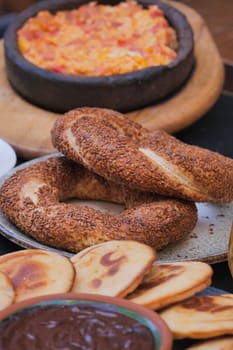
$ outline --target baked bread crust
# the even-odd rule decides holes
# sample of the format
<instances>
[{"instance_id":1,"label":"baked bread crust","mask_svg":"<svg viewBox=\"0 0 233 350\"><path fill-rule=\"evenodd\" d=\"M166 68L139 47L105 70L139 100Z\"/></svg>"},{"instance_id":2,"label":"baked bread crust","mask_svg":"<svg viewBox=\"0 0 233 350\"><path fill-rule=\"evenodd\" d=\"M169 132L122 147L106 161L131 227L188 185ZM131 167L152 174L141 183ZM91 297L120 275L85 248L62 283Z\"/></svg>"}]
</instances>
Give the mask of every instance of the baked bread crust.
<instances>
[{"instance_id":1,"label":"baked bread crust","mask_svg":"<svg viewBox=\"0 0 233 350\"><path fill-rule=\"evenodd\" d=\"M194 203L180 200L165 198L155 195L131 190L122 185L113 183L91 172L82 166L60 156L38 162L18 171L7 179L0 190L0 205L4 214L21 230L44 244L69 251L76 252L89 246L109 240L135 240L149 245L157 249L161 249L169 243L179 240L193 229L197 220L197 210ZM74 203L64 203L64 201L72 198L100 200L124 204L127 209L116 215L111 215L92 208Z\"/></svg>"},{"instance_id":2,"label":"baked bread crust","mask_svg":"<svg viewBox=\"0 0 233 350\"><path fill-rule=\"evenodd\" d=\"M57 119L51 132L53 145L68 158L81 163L89 169L114 182L123 183L129 187L143 191L153 192L168 196L176 197L199 202L213 202L220 203L233 201L233 160L215 152L196 146L185 144L162 130L158 130L151 132L128 118L124 115L111 110L96 108L81 108L70 111Z\"/></svg>"}]
</instances>

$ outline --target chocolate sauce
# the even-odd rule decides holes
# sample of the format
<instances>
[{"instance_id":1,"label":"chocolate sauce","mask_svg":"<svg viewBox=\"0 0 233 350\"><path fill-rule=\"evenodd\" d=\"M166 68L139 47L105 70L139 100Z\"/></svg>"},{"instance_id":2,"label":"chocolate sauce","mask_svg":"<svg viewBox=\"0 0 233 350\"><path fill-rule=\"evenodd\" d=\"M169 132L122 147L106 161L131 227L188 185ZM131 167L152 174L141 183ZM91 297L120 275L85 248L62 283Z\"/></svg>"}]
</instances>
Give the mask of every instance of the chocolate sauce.
<instances>
[{"instance_id":1,"label":"chocolate sauce","mask_svg":"<svg viewBox=\"0 0 233 350\"><path fill-rule=\"evenodd\" d=\"M135 320L110 308L87 304L82 304L55 305L37 306L31 309L26 309L19 313L17 313L0 323L0 350L6 350L83 350L155 350L155 342L152 333L146 326Z\"/></svg>"}]
</instances>

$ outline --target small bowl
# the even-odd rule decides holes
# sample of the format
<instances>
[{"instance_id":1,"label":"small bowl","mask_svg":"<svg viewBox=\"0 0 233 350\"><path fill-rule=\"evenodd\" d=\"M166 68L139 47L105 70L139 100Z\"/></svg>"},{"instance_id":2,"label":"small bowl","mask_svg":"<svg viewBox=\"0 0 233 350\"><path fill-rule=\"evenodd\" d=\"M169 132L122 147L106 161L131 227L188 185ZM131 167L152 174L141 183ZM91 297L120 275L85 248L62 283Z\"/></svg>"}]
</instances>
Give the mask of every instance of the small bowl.
<instances>
[{"instance_id":1,"label":"small bowl","mask_svg":"<svg viewBox=\"0 0 233 350\"><path fill-rule=\"evenodd\" d=\"M59 344L59 348L65 348L73 341L78 342L76 335L81 339L85 339L92 350L100 348L101 335L104 333L106 343L103 343L101 349L126 349L123 345L128 344L134 336L134 347L127 347L127 349L141 350L142 345L145 345L147 350L171 350L172 346L172 335L167 325L158 314L135 303L123 299L91 294L67 293L50 295L29 299L12 305L0 312L0 343L10 344L9 349L17 348L17 342L19 341L24 350L36 349L33 339L37 331L36 343L37 341L38 350L42 348L46 349L45 344L49 344L48 349L55 349L57 345L54 339L61 342L65 339L69 339L67 344ZM76 315L79 315L78 327L74 326ZM138 323L132 330L131 323ZM68 308L68 314L64 312L64 308ZM113 314L117 316L117 320L114 320ZM147 342L140 344L142 339ZM38 339L41 333L41 343ZM25 340L28 345L22 345ZM72 327L69 323L72 318ZM46 312L47 307L52 308ZM43 333L48 329L48 334ZM9 331L9 339L6 338ZM43 321L46 326L42 327ZM125 322L130 322L127 326ZM41 348L39 344L44 344ZM94 333L95 338L91 337ZM111 334L111 340L108 339ZM116 327L112 327L114 323Z\"/></svg>"},{"instance_id":2,"label":"small bowl","mask_svg":"<svg viewBox=\"0 0 233 350\"><path fill-rule=\"evenodd\" d=\"M23 57L18 48L17 39L17 30L22 27L25 21L34 16L41 10L48 10L54 14L59 10L67 10L77 8L86 3L90 2L90 0L51 0L40 2L28 8L17 16L13 24L8 27L4 37L4 46L6 67L8 78L14 89L27 100L36 105L45 109L60 113L83 106L109 108L123 112L126 112L144 107L157 101L163 99L176 91L186 82L190 75L194 64L194 48L193 33L190 25L185 16L179 11L167 4L154 0L139 0L137 1L145 7L151 4L158 5L163 11L165 16L177 33L179 42L179 46L176 59L167 65L146 68L130 73L98 77L69 76L65 74L61 74L42 69L32 64ZM97 3L117 4L122 0L97 0Z\"/></svg>"}]
</instances>

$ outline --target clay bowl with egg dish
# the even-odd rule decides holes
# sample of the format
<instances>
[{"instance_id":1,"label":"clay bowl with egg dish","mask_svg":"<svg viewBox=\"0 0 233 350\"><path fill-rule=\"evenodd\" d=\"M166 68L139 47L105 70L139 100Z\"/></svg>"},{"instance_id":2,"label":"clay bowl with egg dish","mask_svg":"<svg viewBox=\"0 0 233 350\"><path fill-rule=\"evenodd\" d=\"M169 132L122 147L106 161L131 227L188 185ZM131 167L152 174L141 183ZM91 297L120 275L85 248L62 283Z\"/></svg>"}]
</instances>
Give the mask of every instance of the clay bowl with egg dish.
<instances>
[{"instance_id":1,"label":"clay bowl with egg dish","mask_svg":"<svg viewBox=\"0 0 233 350\"><path fill-rule=\"evenodd\" d=\"M123 1L115 0L105 1L97 0L96 4L86 0L52 0L39 2L18 14L13 24L8 27L4 37L4 47L7 76L12 86L20 95L33 104L45 109L60 113L82 106L110 108L123 112L139 109L167 97L181 88L189 78L194 65L194 45L192 29L185 16L170 5L155 0Z\"/></svg>"},{"instance_id":2,"label":"clay bowl with egg dish","mask_svg":"<svg viewBox=\"0 0 233 350\"><path fill-rule=\"evenodd\" d=\"M144 349L149 350L171 350L172 346L172 336L170 331L165 322L156 313L137 304L123 299L92 294L67 293L51 295L29 299L13 304L7 308L0 312L0 349L5 350L19 349L28 350L33 350L72 349L113 350L140 350Z\"/></svg>"}]
</instances>

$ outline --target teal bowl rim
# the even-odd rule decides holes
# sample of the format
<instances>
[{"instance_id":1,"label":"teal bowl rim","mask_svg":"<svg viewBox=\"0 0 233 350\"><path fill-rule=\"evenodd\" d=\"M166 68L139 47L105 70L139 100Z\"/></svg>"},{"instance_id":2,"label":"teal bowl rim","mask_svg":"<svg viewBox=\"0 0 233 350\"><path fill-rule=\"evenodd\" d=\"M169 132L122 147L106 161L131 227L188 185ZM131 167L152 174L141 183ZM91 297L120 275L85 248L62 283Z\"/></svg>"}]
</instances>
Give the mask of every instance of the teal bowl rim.
<instances>
[{"instance_id":1,"label":"teal bowl rim","mask_svg":"<svg viewBox=\"0 0 233 350\"><path fill-rule=\"evenodd\" d=\"M171 350L172 348L173 338L170 330L164 320L160 316L159 314L151 310L140 305L125 299L107 296L91 294L69 292L71 293L54 294L31 298L15 303L0 311L0 325L4 320L9 319L22 311L36 307L41 307L51 305L66 305L85 304L90 303L90 305L102 308L108 308L108 310L114 311L136 320L140 323L149 328L153 336L155 344L154 350Z\"/></svg>"}]
</instances>

